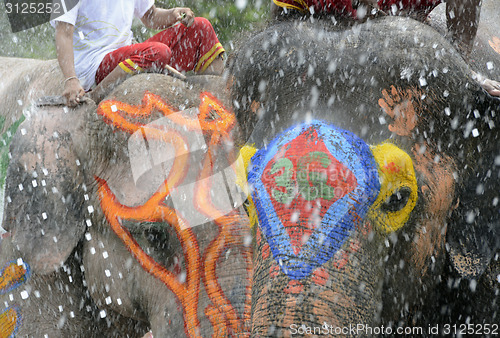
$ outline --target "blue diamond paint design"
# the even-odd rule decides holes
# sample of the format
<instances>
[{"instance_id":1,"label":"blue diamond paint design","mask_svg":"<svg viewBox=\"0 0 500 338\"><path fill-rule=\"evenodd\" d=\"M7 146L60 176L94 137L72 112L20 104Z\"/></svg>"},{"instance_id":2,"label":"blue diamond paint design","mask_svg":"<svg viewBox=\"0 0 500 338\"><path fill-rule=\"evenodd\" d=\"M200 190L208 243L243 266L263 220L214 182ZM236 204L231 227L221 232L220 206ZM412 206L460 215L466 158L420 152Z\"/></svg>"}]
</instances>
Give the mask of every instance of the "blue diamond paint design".
<instances>
[{"instance_id":1,"label":"blue diamond paint design","mask_svg":"<svg viewBox=\"0 0 500 338\"><path fill-rule=\"evenodd\" d=\"M368 210L378 195L380 188L377 166L369 147L363 140L350 132L318 120L292 127L278 135L267 147L261 149L253 156L248 176L249 183L252 188L252 198L256 208L260 227L269 245L274 258L286 275L293 280L301 280L309 277L314 270L330 260L346 241L360 220L364 219Z\"/></svg>"}]
</instances>

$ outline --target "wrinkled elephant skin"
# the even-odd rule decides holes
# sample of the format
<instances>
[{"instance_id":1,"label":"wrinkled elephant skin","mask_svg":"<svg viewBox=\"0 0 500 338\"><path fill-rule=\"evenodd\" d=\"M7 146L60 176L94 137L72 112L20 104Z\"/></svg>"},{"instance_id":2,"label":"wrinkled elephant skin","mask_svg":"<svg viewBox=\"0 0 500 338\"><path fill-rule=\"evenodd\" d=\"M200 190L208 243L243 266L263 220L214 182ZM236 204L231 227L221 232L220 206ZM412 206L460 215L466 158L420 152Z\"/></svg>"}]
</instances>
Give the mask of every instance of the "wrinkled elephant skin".
<instances>
[{"instance_id":1,"label":"wrinkled elephant skin","mask_svg":"<svg viewBox=\"0 0 500 338\"><path fill-rule=\"evenodd\" d=\"M161 75L138 75L127 81L97 107L90 99L76 109L57 107L40 107L27 116L14 137L11 148L12 157L6 180L6 208L3 226L8 232L2 242L1 266L4 283L0 296L8 306L0 318L2 333L16 331L18 335L51 336L142 336L151 328L155 337L190 336L224 336L236 332L249 332L251 263L251 236L247 217L242 207L243 199L236 187L234 147L230 141L232 133L236 131L235 119L229 108L224 79L217 77L197 77L188 83Z\"/></svg>"},{"instance_id":2,"label":"wrinkled elephant skin","mask_svg":"<svg viewBox=\"0 0 500 338\"><path fill-rule=\"evenodd\" d=\"M345 31L327 21L278 23L251 39L239 52L233 64L232 88L235 111L246 141L255 151L249 167L249 182L252 188L252 203L259 221L252 293L252 334L257 335L286 335L302 324L310 328L346 327L361 322L373 326L428 324L456 315L452 301L441 298L456 293L452 285L464 277L477 280L486 271L498 271L497 239L498 233L498 167L494 163L499 147L497 135L499 101L491 98L472 79L470 70L456 51L432 28L409 19L384 17ZM483 305L489 310L488 316L475 320L497 322L498 287L489 275L490 290L494 296Z\"/></svg>"}]
</instances>

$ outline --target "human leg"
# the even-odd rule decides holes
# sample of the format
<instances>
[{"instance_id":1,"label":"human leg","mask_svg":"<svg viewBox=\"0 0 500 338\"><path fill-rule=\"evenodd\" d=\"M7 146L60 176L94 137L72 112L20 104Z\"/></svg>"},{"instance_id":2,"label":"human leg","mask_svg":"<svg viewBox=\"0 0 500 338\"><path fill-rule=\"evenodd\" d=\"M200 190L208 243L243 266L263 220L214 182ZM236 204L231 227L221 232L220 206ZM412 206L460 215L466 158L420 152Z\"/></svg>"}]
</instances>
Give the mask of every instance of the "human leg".
<instances>
[{"instance_id":1,"label":"human leg","mask_svg":"<svg viewBox=\"0 0 500 338\"><path fill-rule=\"evenodd\" d=\"M225 50L220 43L210 22L204 18L197 17L192 25L189 27L179 24L169 28L165 29L146 41L147 42L160 42L170 47L172 54L169 64L173 67L180 71L193 71L200 74L221 74L224 68L224 61L222 57Z\"/></svg>"},{"instance_id":2,"label":"human leg","mask_svg":"<svg viewBox=\"0 0 500 338\"><path fill-rule=\"evenodd\" d=\"M219 54L208 66L203 73L203 75L220 75L223 73L225 66L225 62L222 54Z\"/></svg>"},{"instance_id":3,"label":"human leg","mask_svg":"<svg viewBox=\"0 0 500 338\"><path fill-rule=\"evenodd\" d=\"M90 97L97 103L101 101L109 92L121 83L128 77L133 74L127 72L118 66L110 72L108 74L90 93Z\"/></svg>"},{"instance_id":4,"label":"human leg","mask_svg":"<svg viewBox=\"0 0 500 338\"><path fill-rule=\"evenodd\" d=\"M140 72L151 71L162 71L164 67L170 60L171 52L167 46L159 42L146 42L123 47L107 54L101 63L96 74L96 88L92 91L91 96L98 103L110 91L130 76Z\"/></svg>"}]
</instances>

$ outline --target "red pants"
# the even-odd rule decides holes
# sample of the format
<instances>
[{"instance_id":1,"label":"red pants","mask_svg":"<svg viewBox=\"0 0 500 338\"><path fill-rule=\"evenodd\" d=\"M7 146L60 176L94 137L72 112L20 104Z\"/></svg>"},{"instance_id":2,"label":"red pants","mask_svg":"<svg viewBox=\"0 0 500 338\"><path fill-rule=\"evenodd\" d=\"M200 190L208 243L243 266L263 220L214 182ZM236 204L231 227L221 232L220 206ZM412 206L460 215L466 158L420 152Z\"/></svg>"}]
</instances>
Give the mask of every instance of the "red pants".
<instances>
[{"instance_id":1,"label":"red pants","mask_svg":"<svg viewBox=\"0 0 500 338\"><path fill-rule=\"evenodd\" d=\"M147 70L158 71L162 70L165 65L170 65L180 71L189 71L204 72L214 59L225 51L224 50L217 37L212 26L208 20L200 17L196 17L194 23L188 28L181 24L163 30L144 42L122 47L114 51L107 54L102 61L96 73L95 79L97 84L101 82L110 72L118 66L128 73L135 73Z\"/></svg>"},{"instance_id":2,"label":"red pants","mask_svg":"<svg viewBox=\"0 0 500 338\"><path fill-rule=\"evenodd\" d=\"M351 0L273 0L276 5L282 7L287 8L296 9L304 13L310 13L310 7L314 7L314 13L333 14L337 14L345 16L350 16L353 18L357 18L356 13L356 9L354 8ZM404 10L408 10L411 12L422 12L423 17L427 16L442 0L377 0L377 3L380 9L391 13L393 4L399 11Z\"/></svg>"}]
</instances>

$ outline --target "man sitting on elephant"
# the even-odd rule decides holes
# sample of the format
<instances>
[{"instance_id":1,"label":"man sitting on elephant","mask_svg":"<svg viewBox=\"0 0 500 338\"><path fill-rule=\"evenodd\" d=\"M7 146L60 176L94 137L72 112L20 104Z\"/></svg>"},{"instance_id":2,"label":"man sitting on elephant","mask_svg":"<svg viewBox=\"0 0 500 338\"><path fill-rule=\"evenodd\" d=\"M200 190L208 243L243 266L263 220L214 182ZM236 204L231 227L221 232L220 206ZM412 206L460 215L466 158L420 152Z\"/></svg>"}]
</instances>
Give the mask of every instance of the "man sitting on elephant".
<instances>
[{"instance_id":1,"label":"man sitting on elephant","mask_svg":"<svg viewBox=\"0 0 500 338\"><path fill-rule=\"evenodd\" d=\"M466 60L472 49L478 26L480 9L480 0L379 0L273 0L272 9L272 16L277 19L295 15L315 15L319 16L330 15L335 17L342 21L355 22L379 15L392 15L409 16L420 21L425 21L432 10L442 2L446 2L446 13L447 25L454 44ZM486 78L474 72L474 77L483 88L491 95L500 97L500 83Z\"/></svg>"},{"instance_id":2,"label":"man sitting on elephant","mask_svg":"<svg viewBox=\"0 0 500 338\"><path fill-rule=\"evenodd\" d=\"M98 102L111 88L131 74L143 71L162 71L167 64L180 71L190 71L207 74L221 74L224 68L223 56L224 51L208 19L195 17L191 9L187 8L162 9L155 7L154 0L121 0L117 1L81 0L76 6L63 15L56 18L52 22L56 30L56 44L58 61L65 79L63 95L68 106L76 106L86 91L92 90L91 97ZM131 28L134 16L140 18L146 27L163 30L143 43L132 44L133 38Z\"/></svg>"}]
</instances>

